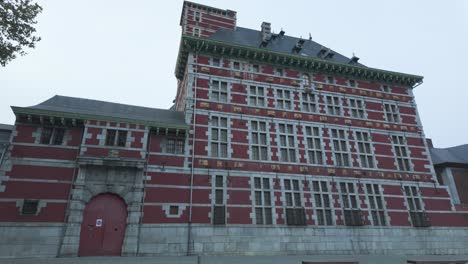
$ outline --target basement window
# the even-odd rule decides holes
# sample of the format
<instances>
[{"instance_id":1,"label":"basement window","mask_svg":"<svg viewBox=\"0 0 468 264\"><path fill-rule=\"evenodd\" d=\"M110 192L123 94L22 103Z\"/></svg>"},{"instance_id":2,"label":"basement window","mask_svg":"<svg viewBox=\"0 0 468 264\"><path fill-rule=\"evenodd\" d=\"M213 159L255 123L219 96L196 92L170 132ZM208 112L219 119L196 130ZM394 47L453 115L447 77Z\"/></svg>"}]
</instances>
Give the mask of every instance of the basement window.
<instances>
[{"instance_id":1,"label":"basement window","mask_svg":"<svg viewBox=\"0 0 468 264\"><path fill-rule=\"evenodd\" d=\"M108 129L107 128L106 136L106 140L105 145L110 146L114 146L125 147L127 139L127 131L122 130Z\"/></svg>"},{"instance_id":2,"label":"basement window","mask_svg":"<svg viewBox=\"0 0 468 264\"><path fill-rule=\"evenodd\" d=\"M24 215L36 215L38 208L39 200L24 200L21 210L21 214Z\"/></svg>"},{"instance_id":3,"label":"basement window","mask_svg":"<svg viewBox=\"0 0 468 264\"><path fill-rule=\"evenodd\" d=\"M41 144L60 145L64 144L63 143L64 135L65 134L65 130L64 128L52 127L43 127L42 129L40 141Z\"/></svg>"}]
</instances>

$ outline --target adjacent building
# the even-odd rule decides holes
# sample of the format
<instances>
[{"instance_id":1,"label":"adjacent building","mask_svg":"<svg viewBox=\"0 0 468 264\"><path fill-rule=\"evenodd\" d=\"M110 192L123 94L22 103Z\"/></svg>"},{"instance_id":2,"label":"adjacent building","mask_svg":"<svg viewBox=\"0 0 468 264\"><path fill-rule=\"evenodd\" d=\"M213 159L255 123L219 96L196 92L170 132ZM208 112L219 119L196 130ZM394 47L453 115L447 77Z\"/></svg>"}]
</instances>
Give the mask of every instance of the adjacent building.
<instances>
[{"instance_id":1,"label":"adjacent building","mask_svg":"<svg viewBox=\"0 0 468 264\"><path fill-rule=\"evenodd\" d=\"M263 22L257 30L237 26L236 12L184 1L180 23L182 33L175 74L178 81L175 104L170 110L140 107L71 97L57 96L32 107L12 107L17 120L0 171L0 252L2 256L175 255L234 254L238 255L291 254L468 254L468 221L466 208L453 205L453 187L444 180L438 182L412 91L424 79L420 76L376 69L361 64L355 55L349 58L312 40L289 36L282 30L274 34L271 23Z\"/></svg>"}]
</instances>

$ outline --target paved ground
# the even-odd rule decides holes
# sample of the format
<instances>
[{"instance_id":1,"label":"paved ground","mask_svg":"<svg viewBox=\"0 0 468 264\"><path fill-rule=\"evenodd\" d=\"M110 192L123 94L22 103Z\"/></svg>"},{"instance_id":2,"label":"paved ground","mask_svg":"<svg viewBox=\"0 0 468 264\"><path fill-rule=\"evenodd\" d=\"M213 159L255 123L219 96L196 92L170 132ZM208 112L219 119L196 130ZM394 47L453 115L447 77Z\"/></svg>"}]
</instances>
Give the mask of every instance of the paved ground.
<instances>
[{"instance_id":1,"label":"paved ground","mask_svg":"<svg viewBox=\"0 0 468 264\"><path fill-rule=\"evenodd\" d=\"M332 256L323 255L319 256L254 256L250 257L242 256L203 256L199 257L195 256L187 257L91 257L69 258L50 258L52 259L39 258L0 259L0 264L93 264L97 263L102 264L125 264L129 263L150 264L216 264L220 263L225 264L288 264L300 264L304 261L357 261L361 264L407 264L406 260L468 260L468 256L393 256L389 255L383 256L370 256L366 255L352 256Z\"/></svg>"}]
</instances>

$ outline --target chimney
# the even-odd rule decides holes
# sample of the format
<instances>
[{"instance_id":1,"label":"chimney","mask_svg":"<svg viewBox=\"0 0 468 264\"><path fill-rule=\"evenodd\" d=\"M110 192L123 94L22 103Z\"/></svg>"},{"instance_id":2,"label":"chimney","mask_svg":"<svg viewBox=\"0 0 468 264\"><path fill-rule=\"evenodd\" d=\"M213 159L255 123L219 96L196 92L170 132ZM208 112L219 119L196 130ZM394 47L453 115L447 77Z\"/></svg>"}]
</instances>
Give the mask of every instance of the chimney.
<instances>
[{"instance_id":1,"label":"chimney","mask_svg":"<svg viewBox=\"0 0 468 264\"><path fill-rule=\"evenodd\" d=\"M266 22L262 22L261 26L262 40L264 42L268 42L269 39L270 41L271 35L271 23Z\"/></svg>"}]
</instances>

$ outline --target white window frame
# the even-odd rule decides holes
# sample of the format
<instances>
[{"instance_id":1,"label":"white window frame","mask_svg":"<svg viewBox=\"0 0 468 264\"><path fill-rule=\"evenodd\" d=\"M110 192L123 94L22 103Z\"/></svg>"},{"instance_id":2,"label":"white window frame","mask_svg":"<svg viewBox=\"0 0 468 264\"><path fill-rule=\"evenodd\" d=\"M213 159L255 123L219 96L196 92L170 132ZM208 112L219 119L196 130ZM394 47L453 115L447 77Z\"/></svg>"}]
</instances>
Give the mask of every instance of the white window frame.
<instances>
[{"instance_id":1,"label":"white window frame","mask_svg":"<svg viewBox=\"0 0 468 264\"><path fill-rule=\"evenodd\" d=\"M361 99L357 98L348 98L348 102L349 114L351 117L356 118L363 119L367 117L367 115L365 105L365 101Z\"/></svg>"},{"instance_id":2,"label":"white window frame","mask_svg":"<svg viewBox=\"0 0 468 264\"><path fill-rule=\"evenodd\" d=\"M249 85L248 88L248 105L259 107L265 107L267 102L267 91L266 87L262 86L254 85ZM259 92L262 91L261 93Z\"/></svg>"},{"instance_id":3,"label":"white window frame","mask_svg":"<svg viewBox=\"0 0 468 264\"><path fill-rule=\"evenodd\" d=\"M194 11L194 21L197 22L202 22L202 18L201 13L200 11Z\"/></svg>"},{"instance_id":4,"label":"white window frame","mask_svg":"<svg viewBox=\"0 0 468 264\"><path fill-rule=\"evenodd\" d=\"M213 157L230 158L230 118L221 116L212 115L210 118L210 133L209 144L210 156ZM226 146L226 155L224 155L223 150L223 146ZM226 134L226 139L222 139L224 131ZM223 120L226 120L226 125L223 125ZM213 150L216 149L216 156ZM216 138L215 136L216 133Z\"/></svg>"},{"instance_id":5,"label":"white window frame","mask_svg":"<svg viewBox=\"0 0 468 264\"><path fill-rule=\"evenodd\" d=\"M338 116L342 116L343 115L343 111L342 100L340 96L332 95L325 95L324 98L325 106L327 114L332 115Z\"/></svg>"},{"instance_id":6,"label":"white window frame","mask_svg":"<svg viewBox=\"0 0 468 264\"><path fill-rule=\"evenodd\" d=\"M253 213L255 217L253 223L259 225L271 225L276 223L275 218L274 196L273 181L268 177L251 177L252 185L252 201ZM259 215L261 215L261 219L259 219Z\"/></svg>"},{"instance_id":7,"label":"white window frame","mask_svg":"<svg viewBox=\"0 0 468 264\"><path fill-rule=\"evenodd\" d=\"M200 37L201 35L201 29L197 27L193 27L192 31L192 35L196 37Z\"/></svg>"},{"instance_id":8,"label":"white window frame","mask_svg":"<svg viewBox=\"0 0 468 264\"><path fill-rule=\"evenodd\" d=\"M401 135L391 135L391 140L394 153L395 160L397 167L398 170L402 171L406 171L408 172L413 171L413 165L410 158L409 149L407 145L406 137L405 137Z\"/></svg>"},{"instance_id":9,"label":"white window frame","mask_svg":"<svg viewBox=\"0 0 468 264\"><path fill-rule=\"evenodd\" d=\"M388 226L388 218L386 210L386 205L382 189L380 184L370 183L364 183L364 190L365 190L368 202L369 218L371 221L372 225L377 226Z\"/></svg>"},{"instance_id":10,"label":"white window frame","mask_svg":"<svg viewBox=\"0 0 468 264\"><path fill-rule=\"evenodd\" d=\"M281 123L277 124L278 150L280 162L286 162L295 163L298 161L297 148L297 141L295 125L288 123Z\"/></svg>"},{"instance_id":11,"label":"white window frame","mask_svg":"<svg viewBox=\"0 0 468 264\"><path fill-rule=\"evenodd\" d=\"M293 95L293 91L283 88L277 88L275 89L276 95L275 101L276 105L276 108L280 110L292 110L293 108L293 99L292 101Z\"/></svg>"},{"instance_id":12,"label":"white window frame","mask_svg":"<svg viewBox=\"0 0 468 264\"><path fill-rule=\"evenodd\" d=\"M399 113L399 108L397 104L391 103L384 103L383 106L385 119L387 122L394 123L401 123L401 117Z\"/></svg>"},{"instance_id":13,"label":"white window frame","mask_svg":"<svg viewBox=\"0 0 468 264\"><path fill-rule=\"evenodd\" d=\"M317 126L308 125L304 125L303 128L305 141L304 144L306 147L306 151L307 159L309 164L323 165L325 160L325 153L323 148L324 146L322 138L322 128Z\"/></svg>"},{"instance_id":14,"label":"white window frame","mask_svg":"<svg viewBox=\"0 0 468 264\"><path fill-rule=\"evenodd\" d=\"M313 205L314 214L316 218L315 221L316 225L327 226L331 225L335 225L335 215L333 203L334 203L331 186L329 182L325 180L310 180L311 197L311 201ZM328 200L328 206L326 205Z\"/></svg>"},{"instance_id":15,"label":"white window frame","mask_svg":"<svg viewBox=\"0 0 468 264\"><path fill-rule=\"evenodd\" d=\"M374 152L374 148L372 142L372 137L370 132L364 131L356 130L358 131L354 131L355 147L358 156L358 160L361 168L376 168L376 162Z\"/></svg>"},{"instance_id":16,"label":"white window frame","mask_svg":"<svg viewBox=\"0 0 468 264\"><path fill-rule=\"evenodd\" d=\"M214 67L222 67L223 63L223 59L220 57L211 57L210 60L210 65ZM217 61L218 61L218 63L214 63Z\"/></svg>"},{"instance_id":17,"label":"white window frame","mask_svg":"<svg viewBox=\"0 0 468 264\"><path fill-rule=\"evenodd\" d=\"M212 79L210 82L210 100L217 102L219 102L226 103L230 101L230 95L229 90L230 83L226 81L217 79ZM222 85L225 84L225 86Z\"/></svg>"},{"instance_id":18,"label":"white window frame","mask_svg":"<svg viewBox=\"0 0 468 264\"><path fill-rule=\"evenodd\" d=\"M314 92L308 92L304 90L302 93L301 100L302 100L301 104L301 108L303 112L316 113L318 112L318 94L317 94Z\"/></svg>"},{"instance_id":19,"label":"white window frame","mask_svg":"<svg viewBox=\"0 0 468 264\"><path fill-rule=\"evenodd\" d=\"M350 150L349 145L348 133L345 129L337 128L330 128L329 131L331 145L332 149L332 153L335 166L340 167L352 167L351 160Z\"/></svg>"},{"instance_id":20,"label":"white window frame","mask_svg":"<svg viewBox=\"0 0 468 264\"><path fill-rule=\"evenodd\" d=\"M249 126L250 124L250 156L251 160L267 161L271 159L269 159L270 148L269 131L269 122L260 120L251 120ZM264 129L262 129L262 125L264 125ZM264 138L264 142L262 142L262 138ZM257 157L255 154L257 150ZM261 151L264 150L264 152Z\"/></svg>"}]
</instances>

